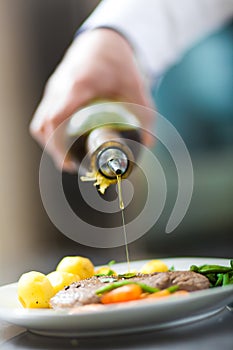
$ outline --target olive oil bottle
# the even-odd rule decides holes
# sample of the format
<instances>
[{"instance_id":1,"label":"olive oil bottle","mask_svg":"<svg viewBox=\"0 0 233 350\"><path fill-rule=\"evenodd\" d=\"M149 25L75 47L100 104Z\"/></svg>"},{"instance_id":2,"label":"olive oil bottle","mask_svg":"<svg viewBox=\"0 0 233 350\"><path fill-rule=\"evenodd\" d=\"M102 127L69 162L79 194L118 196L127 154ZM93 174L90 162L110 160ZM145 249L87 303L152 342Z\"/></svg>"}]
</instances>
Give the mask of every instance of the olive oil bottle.
<instances>
[{"instance_id":1,"label":"olive oil bottle","mask_svg":"<svg viewBox=\"0 0 233 350\"><path fill-rule=\"evenodd\" d=\"M140 134L140 124L137 117L122 103L109 101L111 102L100 102L92 104L78 111L69 119L66 130L66 140L70 155L77 164L79 171L82 175L81 180L86 181L95 181L95 184L100 192L104 193L106 188L112 184L117 183L117 175L122 179L128 177L132 169L139 152Z\"/></svg>"}]
</instances>

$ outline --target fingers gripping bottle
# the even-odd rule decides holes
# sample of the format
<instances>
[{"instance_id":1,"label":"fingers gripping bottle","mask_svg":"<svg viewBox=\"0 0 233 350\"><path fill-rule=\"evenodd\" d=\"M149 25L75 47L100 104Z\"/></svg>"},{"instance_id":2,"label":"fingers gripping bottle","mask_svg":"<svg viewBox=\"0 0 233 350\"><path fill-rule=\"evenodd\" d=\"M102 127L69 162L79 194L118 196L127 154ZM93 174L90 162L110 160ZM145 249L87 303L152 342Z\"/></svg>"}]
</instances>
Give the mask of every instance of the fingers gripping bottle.
<instances>
[{"instance_id":1,"label":"fingers gripping bottle","mask_svg":"<svg viewBox=\"0 0 233 350\"><path fill-rule=\"evenodd\" d=\"M66 138L67 144L71 158L78 164L79 170L83 176L81 176L81 180L86 181L95 181L94 185L103 194L108 186L117 182L117 176L123 178L127 178L132 169L139 152L139 144L141 140L140 133L140 122L131 110L126 107L131 105L115 102L99 102L88 106L78 111L69 119L66 130Z\"/></svg>"}]
</instances>

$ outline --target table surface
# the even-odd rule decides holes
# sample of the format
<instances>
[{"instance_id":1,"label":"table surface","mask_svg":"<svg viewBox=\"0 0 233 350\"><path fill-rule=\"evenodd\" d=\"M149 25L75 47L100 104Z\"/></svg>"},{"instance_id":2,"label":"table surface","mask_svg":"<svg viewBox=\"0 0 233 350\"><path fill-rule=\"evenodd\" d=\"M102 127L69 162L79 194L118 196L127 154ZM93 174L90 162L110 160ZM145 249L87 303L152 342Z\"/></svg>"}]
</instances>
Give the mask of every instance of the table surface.
<instances>
[{"instance_id":1,"label":"table surface","mask_svg":"<svg viewBox=\"0 0 233 350\"><path fill-rule=\"evenodd\" d=\"M189 324L164 330L145 332L119 336L106 336L87 338L73 338L45 337L36 335L29 332L22 328L10 325L0 321L0 350L23 349L31 350L48 349L58 350L79 349L79 350L86 349L99 349L103 350L118 349L122 350L127 349L143 350L147 349L186 350L220 350L233 350L233 309L224 308L215 315L205 319Z\"/></svg>"}]
</instances>

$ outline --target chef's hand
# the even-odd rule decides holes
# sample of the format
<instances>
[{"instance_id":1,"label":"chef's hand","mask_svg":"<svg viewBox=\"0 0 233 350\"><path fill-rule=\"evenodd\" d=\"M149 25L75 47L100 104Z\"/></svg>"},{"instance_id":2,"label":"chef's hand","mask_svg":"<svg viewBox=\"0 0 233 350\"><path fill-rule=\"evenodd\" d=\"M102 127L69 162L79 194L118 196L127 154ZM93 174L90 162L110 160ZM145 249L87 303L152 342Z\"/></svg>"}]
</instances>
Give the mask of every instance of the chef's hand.
<instances>
[{"instance_id":1,"label":"chef's hand","mask_svg":"<svg viewBox=\"0 0 233 350\"><path fill-rule=\"evenodd\" d=\"M44 147L48 141L50 136L61 123L72 115L76 110L90 102L94 99L116 99L122 102L128 102L150 107L151 103L144 86L143 80L137 66L132 49L126 40L118 33L110 29L94 29L96 30L84 32L76 38L68 50L60 64L47 82L43 97L33 117L30 127L31 135ZM67 171L74 171L74 165L67 156L64 162L65 155L58 142L54 141L50 146L48 150L57 166ZM143 124L149 123L149 117ZM150 142L145 138L144 143Z\"/></svg>"}]
</instances>

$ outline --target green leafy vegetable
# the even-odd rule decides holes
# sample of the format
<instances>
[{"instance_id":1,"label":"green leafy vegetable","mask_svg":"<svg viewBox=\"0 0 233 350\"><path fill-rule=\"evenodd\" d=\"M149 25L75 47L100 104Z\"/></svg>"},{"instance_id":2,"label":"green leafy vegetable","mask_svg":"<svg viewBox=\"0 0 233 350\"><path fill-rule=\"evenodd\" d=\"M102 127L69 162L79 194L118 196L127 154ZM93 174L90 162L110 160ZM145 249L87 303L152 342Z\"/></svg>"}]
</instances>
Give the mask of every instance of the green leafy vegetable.
<instances>
[{"instance_id":1,"label":"green leafy vegetable","mask_svg":"<svg viewBox=\"0 0 233 350\"><path fill-rule=\"evenodd\" d=\"M193 271L204 275L209 279L211 287L223 286L231 284L233 284L233 259L231 259L230 262L230 266L212 265L207 265L207 264L199 266L193 265L190 266L190 271Z\"/></svg>"}]
</instances>

